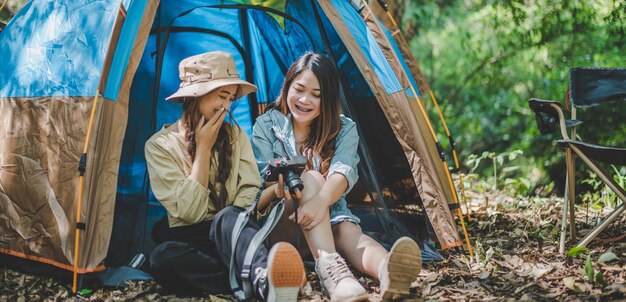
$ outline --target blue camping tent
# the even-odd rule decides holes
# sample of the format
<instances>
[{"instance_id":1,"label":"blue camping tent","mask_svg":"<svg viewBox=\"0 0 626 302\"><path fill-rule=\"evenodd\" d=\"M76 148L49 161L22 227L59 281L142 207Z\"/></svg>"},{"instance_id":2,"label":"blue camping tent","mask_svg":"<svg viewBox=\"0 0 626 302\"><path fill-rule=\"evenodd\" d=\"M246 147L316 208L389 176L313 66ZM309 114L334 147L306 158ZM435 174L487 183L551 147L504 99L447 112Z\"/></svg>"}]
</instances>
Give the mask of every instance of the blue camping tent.
<instances>
[{"instance_id":1,"label":"blue camping tent","mask_svg":"<svg viewBox=\"0 0 626 302\"><path fill-rule=\"evenodd\" d=\"M211 50L224 50L233 54L245 79L259 86L259 92L237 102L232 111L237 124L249 133L256 117L278 96L284 73L293 61L307 51L323 52L336 63L341 74L343 90L342 108L360 126L360 181L349 196L353 209L365 218L365 229L382 240L391 240L400 235L436 239L442 249L462 245L448 205L456 193L442 171L437 149L416 104L418 92L408 88L413 80L396 43L382 24L375 22L363 7L344 0L277 0L273 1L169 0L83 0L69 1L33 0L22 9L0 34L0 55L4 62L0 70L0 192L0 252L11 256L40 262L80 274L103 270L105 265L121 265L137 252L150 250L149 230L153 219L164 213L150 192L143 150L144 142L165 123L173 122L180 114L180 105L162 100L178 86L177 65L182 58ZM420 213L427 213L428 220L419 221Z\"/></svg>"}]
</instances>

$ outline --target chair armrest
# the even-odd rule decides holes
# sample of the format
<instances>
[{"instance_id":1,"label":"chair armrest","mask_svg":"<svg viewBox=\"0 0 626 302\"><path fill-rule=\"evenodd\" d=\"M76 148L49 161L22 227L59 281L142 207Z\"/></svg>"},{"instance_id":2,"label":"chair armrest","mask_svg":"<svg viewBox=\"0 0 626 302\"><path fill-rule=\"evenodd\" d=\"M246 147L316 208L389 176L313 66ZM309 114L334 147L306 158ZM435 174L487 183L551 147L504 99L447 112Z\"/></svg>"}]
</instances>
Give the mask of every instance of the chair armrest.
<instances>
[{"instance_id":1,"label":"chair armrest","mask_svg":"<svg viewBox=\"0 0 626 302\"><path fill-rule=\"evenodd\" d=\"M547 134L552 132L556 127L559 122L559 116L558 111L550 104L553 104L562 109L562 105L560 102L531 98L528 102L531 109L535 114L537 125L541 134Z\"/></svg>"},{"instance_id":2,"label":"chair armrest","mask_svg":"<svg viewBox=\"0 0 626 302\"><path fill-rule=\"evenodd\" d=\"M546 134L551 132L556 128L557 124L560 126L561 133L564 139L569 139L565 128L579 125L583 122L576 120L565 120L563 112L563 107L561 103L556 101L538 99L536 98L531 98L528 102L530 107L535 113L537 124L541 134Z\"/></svg>"},{"instance_id":3,"label":"chair armrest","mask_svg":"<svg viewBox=\"0 0 626 302\"><path fill-rule=\"evenodd\" d=\"M535 113L542 112L552 115L556 118L558 118L558 114L557 111L549 104L554 104L558 106L562 110L563 106L560 102L556 101L539 99L535 98L531 98L528 102L530 107Z\"/></svg>"}]
</instances>

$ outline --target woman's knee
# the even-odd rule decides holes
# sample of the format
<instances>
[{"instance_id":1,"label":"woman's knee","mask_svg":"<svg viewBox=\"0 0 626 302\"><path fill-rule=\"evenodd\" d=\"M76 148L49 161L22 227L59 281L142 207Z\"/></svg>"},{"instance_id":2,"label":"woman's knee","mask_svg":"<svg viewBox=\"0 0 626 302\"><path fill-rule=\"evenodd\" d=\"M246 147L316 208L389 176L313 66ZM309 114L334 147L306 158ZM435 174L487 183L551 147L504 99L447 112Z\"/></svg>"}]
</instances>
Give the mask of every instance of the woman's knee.
<instances>
[{"instance_id":1,"label":"woman's knee","mask_svg":"<svg viewBox=\"0 0 626 302\"><path fill-rule=\"evenodd\" d=\"M301 176L301 180L303 181L304 187L303 195L302 200L307 200L313 196L321 189L325 182L325 177L318 172L313 170L308 170L310 171L304 172Z\"/></svg>"},{"instance_id":2,"label":"woman's knee","mask_svg":"<svg viewBox=\"0 0 626 302\"><path fill-rule=\"evenodd\" d=\"M313 170L310 170L305 172L301 175L301 179L306 186L307 184L311 187L315 187L320 188L324 185L325 181L325 179L323 175L322 174L318 172Z\"/></svg>"}]
</instances>

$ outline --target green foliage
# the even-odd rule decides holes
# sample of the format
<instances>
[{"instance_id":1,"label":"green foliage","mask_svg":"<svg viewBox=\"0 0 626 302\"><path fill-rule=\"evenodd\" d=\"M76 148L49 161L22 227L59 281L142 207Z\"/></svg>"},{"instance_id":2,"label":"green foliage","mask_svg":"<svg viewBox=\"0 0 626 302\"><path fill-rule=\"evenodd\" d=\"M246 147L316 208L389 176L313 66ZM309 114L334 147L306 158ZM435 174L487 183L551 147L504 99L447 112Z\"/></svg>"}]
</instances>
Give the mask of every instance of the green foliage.
<instances>
[{"instance_id":1,"label":"green foliage","mask_svg":"<svg viewBox=\"0 0 626 302\"><path fill-rule=\"evenodd\" d=\"M503 1L457 0L441 1L407 0L402 23L414 25L403 28L409 39L413 51L426 77L441 103L462 158L474 154L505 154L514 150L523 150L523 156L516 160L515 170L511 167L509 178L517 179L521 176L527 180L517 182L510 180L508 185L523 187L549 183L548 172L553 177L563 177L563 154L555 145L555 135L540 136L536 126L534 116L526 101L532 97L557 100L563 100L569 81L569 68L579 66L626 67L626 56L622 55L626 44L626 0L534 1L511 0ZM626 131L626 111L608 107L589 110L596 119L586 120L578 134L586 141L617 146L626 145L623 135ZM483 176L493 175L493 168L488 165L480 165L475 171ZM433 110L432 120L438 119ZM557 186L562 186L563 180L559 180Z\"/></svg>"},{"instance_id":2,"label":"green foliage","mask_svg":"<svg viewBox=\"0 0 626 302\"><path fill-rule=\"evenodd\" d=\"M574 247L566 252L566 255L570 257L577 257L583 254L588 254L586 259L584 263L584 268L582 271L583 278L586 278L590 284L599 284L606 287L606 282L603 274L601 269L595 270L592 259L591 255L589 254L590 250L584 247ZM610 252L606 252L598 258L598 263L603 263L612 261L618 259L614 253ZM567 287L573 288L573 285Z\"/></svg>"},{"instance_id":3,"label":"green foliage","mask_svg":"<svg viewBox=\"0 0 626 302\"><path fill-rule=\"evenodd\" d=\"M607 284L601 269L596 272L593 266L591 255L588 256L585 262L584 275L591 284L598 284L602 286L606 286ZM598 259L598 263L604 263L600 260L608 254L613 254L614 258L610 260L618 259L614 254L609 252L604 254Z\"/></svg>"},{"instance_id":4,"label":"green foliage","mask_svg":"<svg viewBox=\"0 0 626 302\"><path fill-rule=\"evenodd\" d=\"M466 165L471 167L470 174L482 168L483 171L491 171L492 176L490 180L492 184L490 188L503 190L514 195L527 195L534 184L534 181L527 177L515 174L521 167L518 165L509 165L524 154L522 150L514 150L497 154L493 152L484 151L481 155L471 154L466 159ZM486 159L492 163L489 165L481 164Z\"/></svg>"},{"instance_id":5,"label":"green foliage","mask_svg":"<svg viewBox=\"0 0 626 302\"><path fill-rule=\"evenodd\" d=\"M581 183L589 185L592 189L582 194L582 201L587 204L596 209L609 208L615 208L620 202L619 198L594 172L589 172L588 177L581 181ZM621 170L612 165L613 179L621 188L625 187L626 181L626 167L622 167Z\"/></svg>"},{"instance_id":6,"label":"green foliage","mask_svg":"<svg viewBox=\"0 0 626 302\"><path fill-rule=\"evenodd\" d=\"M579 255L588 253L590 250L585 247L576 247L569 249L566 253L567 256L574 257L578 257Z\"/></svg>"}]
</instances>

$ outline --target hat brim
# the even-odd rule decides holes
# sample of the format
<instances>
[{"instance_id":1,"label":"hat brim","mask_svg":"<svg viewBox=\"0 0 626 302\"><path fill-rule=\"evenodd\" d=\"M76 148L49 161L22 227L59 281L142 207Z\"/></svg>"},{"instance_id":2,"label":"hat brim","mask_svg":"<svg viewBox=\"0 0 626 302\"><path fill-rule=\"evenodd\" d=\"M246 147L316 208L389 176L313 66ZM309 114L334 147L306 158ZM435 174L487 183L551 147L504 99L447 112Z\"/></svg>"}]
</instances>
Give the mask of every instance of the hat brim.
<instances>
[{"instance_id":1,"label":"hat brim","mask_svg":"<svg viewBox=\"0 0 626 302\"><path fill-rule=\"evenodd\" d=\"M240 86L239 90L234 99L238 99L257 91L257 87L249 82L236 78L228 78L224 79L218 79L206 82L199 82L180 88L173 94L165 99L171 101L181 103L185 97L200 97L221 87L232 85L238 85Z\"/></svg>"}]
</instances>

